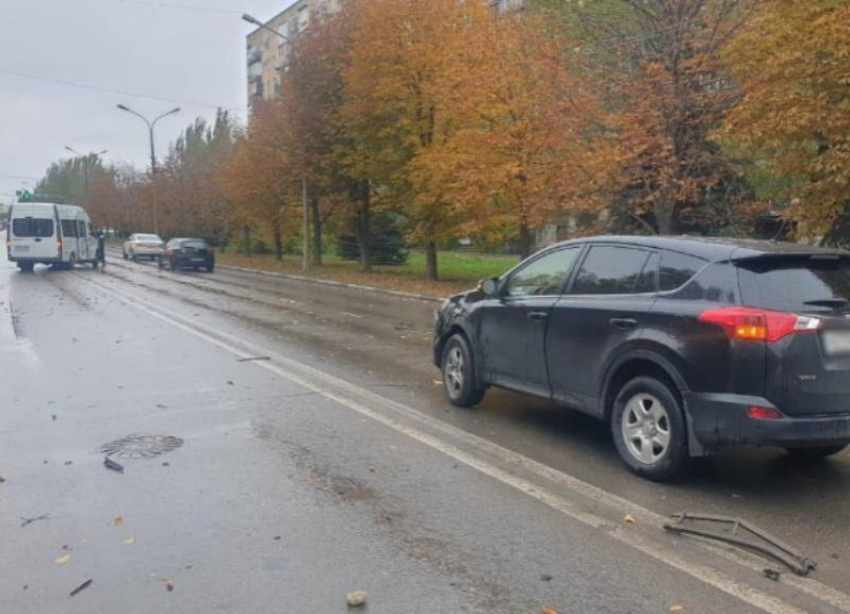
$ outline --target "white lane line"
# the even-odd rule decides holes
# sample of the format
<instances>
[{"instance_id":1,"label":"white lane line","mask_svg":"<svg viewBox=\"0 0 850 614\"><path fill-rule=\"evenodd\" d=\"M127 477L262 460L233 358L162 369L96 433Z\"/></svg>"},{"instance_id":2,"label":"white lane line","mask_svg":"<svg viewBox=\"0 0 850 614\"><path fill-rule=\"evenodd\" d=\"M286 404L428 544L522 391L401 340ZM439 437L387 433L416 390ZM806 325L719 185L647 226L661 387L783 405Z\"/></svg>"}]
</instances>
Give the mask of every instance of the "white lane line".
<instances>
[{"instance_id":1,"label":"white lane line","mask_svg":"<svg viewBox=\"0 0 850 614\"><path fill-rule=\"evenodd\" d=\"M268 362L260 362L255 364L353 410L449 456L591 527L604 530L615 539L749 604L772 614L805 614L798 607L736 580L713 568L682 559L674 550L651 541L633 532L624 531L601 517L581 510L573 503L526 480L472 455L423 431L406 425L356 401L326 389L306 378ZM311 377L405 411L403 415L494 455L512 465L521 467L615 510L631 513L660 526L665 518L634 503L471 434L429 417L415 410L272 351L237 338L223 331L209 328L140 297L128 297L100 283L85 280L123 302L242 358L251 356L258 352L272 356L274 360L307 372ZM810 579L793 577L786 573L783 582L839 609L850 612L850 596ZM708 546L709 549L751 569L760 570L764 565L732 555L721 549ZM250 349L245 352L239 345Z\"/></svg>"}]
</instances>

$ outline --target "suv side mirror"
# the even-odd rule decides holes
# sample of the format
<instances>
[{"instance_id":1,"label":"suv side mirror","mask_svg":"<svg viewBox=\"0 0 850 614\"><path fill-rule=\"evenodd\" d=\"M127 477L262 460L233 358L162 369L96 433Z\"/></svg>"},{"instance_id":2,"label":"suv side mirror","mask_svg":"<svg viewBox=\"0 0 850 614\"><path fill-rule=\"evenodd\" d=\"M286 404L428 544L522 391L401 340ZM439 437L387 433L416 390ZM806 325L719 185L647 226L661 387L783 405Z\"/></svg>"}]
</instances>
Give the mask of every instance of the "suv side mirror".
<instances>
[{"instance_id":1,"label":"suv side mirror","mask_svg":"<svg viewBox=\"0 0 850 614\"><path fill-rule=\"evenodd\" d=\"M498 295L499 287L499 277L494 277L492 278L488 278L483 280L479 283L479 287L485 296L490 297L495 297Z\"/></svg>"}]
</instances>

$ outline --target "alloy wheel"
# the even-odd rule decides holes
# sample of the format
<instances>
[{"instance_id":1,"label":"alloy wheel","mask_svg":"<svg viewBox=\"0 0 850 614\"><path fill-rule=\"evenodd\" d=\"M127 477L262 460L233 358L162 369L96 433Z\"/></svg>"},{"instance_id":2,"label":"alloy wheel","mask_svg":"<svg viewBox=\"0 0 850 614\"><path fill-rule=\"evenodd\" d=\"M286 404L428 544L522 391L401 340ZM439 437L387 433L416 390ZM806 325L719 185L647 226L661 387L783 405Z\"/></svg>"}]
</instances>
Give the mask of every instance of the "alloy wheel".
<instances>
[{"instance_id":1,"label":"alloy wheel","mask_svg":"<svg viewBox=\"0 0 850 614\"><path fill-rule=\"evenodd\" d=\"M459 346L455 345L449 351L446 360L444 371L444 376L447 389L451 398L456 398L460 396L463 390L465 374L465 367L463 354Z\"/></svg>"},{"instance_id":2,"label":"alloy wheel","mask_svg":"<svg viewBox=\"0 0 850 614\"><path fill-rule=\"evenodd\" d=\"M648 393L642 392L631 397L624 408L621 424L621 431L626 448L631 456L640 462L647 465L654 465L662 459L670 446L671 434L671 426L669 416L666 408L659 399Z\"/></svg>"}]
</instances>

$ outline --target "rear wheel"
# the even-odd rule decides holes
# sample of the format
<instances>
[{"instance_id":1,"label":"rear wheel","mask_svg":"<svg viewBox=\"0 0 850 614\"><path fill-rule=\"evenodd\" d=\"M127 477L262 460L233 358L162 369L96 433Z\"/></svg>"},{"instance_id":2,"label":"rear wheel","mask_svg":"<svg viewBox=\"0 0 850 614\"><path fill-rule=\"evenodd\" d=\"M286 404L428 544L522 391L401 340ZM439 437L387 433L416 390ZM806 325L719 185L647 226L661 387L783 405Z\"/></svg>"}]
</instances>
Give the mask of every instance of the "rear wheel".
<instances>
[{"instance_id":1,"label":"rear wheel","mask_svg":"<svg viewBox=\"0 0 850 614\"><path fill-rule=\"evenodd\" d=\"M178 270L176 259L172 258L170 260L170 270L174 272Z\"/></svg>"},{"instance_id":2,"label":"rear wheel","mask_svg":"<svg viewBox=\"0 0 850 614\"><path fill-rule=\"evenodd\" d=\"M69 260L65 265L65 270L72 270L75 268L76 262L76 256L73 252L70 256Z\"/></svg>"},{"instance_id":3,"label":"rear wheel","mask_svg":"<svg viewBox=\"0 0 850 614\"><path fill-rule=\"evenodd\" d=\"M215 268L215 264L213 263L212 263L207 266L206 265L206 269L209 273L213 273Z\"/></svg>"},{"instance_id":4,"label":"rear wheel","mask_svg":"<svg viewBox=\"0 0 850 614\"><path fill-rule=\"evenodd\" d=\"M474 359L468 343L462 335L455 334L447 342L444 348L442 358L442 370L445 389L451 403L460 407L470 407L476 405L482 400L486 390L478 385L475 379Z\"/></svg>"},{"instance_id":5,"label":"rear wheel","mask_svg":"<svg viewBox=\"0 0 850 614\"><path fill-rule=\"evenodd\" d=\"M21 272L28 273L34 271L34 263L30 262L18 262L17 265Z\"/></svg>"},{"instance_id":6,"label":"rear wheel","mask_svg":"<svg viewBox=\"0 0 850 614\"><path fill-rule=\"evenodd\" d=\"M841 452L847 448L847 444L835 444L837 445L808 447L787 448L788 453L793 457L802 460L813 460L825 458L832 456Z\"/></svg>"},{"instance_id":7,"label":"rear wheel","mask_svg":"<svg viewBox=\"0 0 850 614\"><path fill-rule=\"evenodd\" d=\"M126 251L122 251L122 255L124 260L128 260L129 257Z\"/></svg>"},{"instance_id":8,"label":"rear wheel","mask_svg":"<svg viewBox=\"0 0 850 614\"><path fill-rule=\"evenodd\" d=\"M611 425L614 442L621 457L634 472L651 480L660 481L670 480L683 472L689 464L685 427L682 409L675 395L665 383L653 377L641 376L626 383L616 397L611 417Z\"/></svg>"}]
</instances>

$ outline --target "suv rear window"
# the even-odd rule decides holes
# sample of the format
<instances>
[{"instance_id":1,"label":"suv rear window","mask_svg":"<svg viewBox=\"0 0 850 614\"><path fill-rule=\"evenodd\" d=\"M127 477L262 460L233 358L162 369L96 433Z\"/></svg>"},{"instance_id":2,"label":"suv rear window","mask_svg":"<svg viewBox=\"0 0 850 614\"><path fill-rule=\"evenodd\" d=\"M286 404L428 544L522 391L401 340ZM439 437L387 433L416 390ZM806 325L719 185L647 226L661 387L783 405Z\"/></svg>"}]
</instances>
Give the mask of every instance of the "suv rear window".
<instances>
[{"instance_id":1,"label":"suv rear window","mask_svg":"<svg viewBox=\"0 0 850 614\"><path fill-rule=\"evenodd\" d=\"M12 228L13 234L17 237L52 237L54 233L54 223L52 219L44 218L18 218L13 220Z\"/></svg>"},{"instance_id":2,"label":"suv rear window","mask_svg":"<svg viewBox=\"0 0 850 614\"><path fill-rule=\"evenodd\" d=\"M693 277L707 262L696 257L670 251L663 251L659 274L659 287L661 291L667 291L675 289L683 285Z\"/></svg>"},{"instance_id":3,"label":"suv rear window","mask_svg":"<svg viewBox=\"0 0 850 614\"><path fill-rule=\"evenodd\" d=\"M836 300L835 299L850 301L850 261L844 258L838 259L816 259L806 258L761 259L738 265L738 276L743 305L785 312L808 312L829 311L828 307L812 305L810 301Z\"/></svg>"},{"instance_id":4,"label":"suv rear window","mask_svg":"<svg viewBox=\"0 0 850 614\"><path fill-rule=\"evenodd\" d=\"M208 244L203 241L193 240L190 241L186 241L182 242L181 247L196 250L208 250Z\"/></svg>"},{"instance_id":5,"label":"suv rear window","mask_svg":"<svg viewBox=\"0 0 850 614\"><path fill-rule=\"evenodd\" d=\"M571 290L572 294L585 294L589 295L606 294L616 295L633 293L638 279L650 254L645 251L626 247L597 245L592 247L584 260Z\"/></svg>"}]
</instances>

